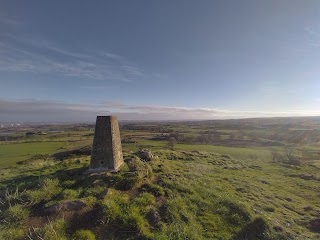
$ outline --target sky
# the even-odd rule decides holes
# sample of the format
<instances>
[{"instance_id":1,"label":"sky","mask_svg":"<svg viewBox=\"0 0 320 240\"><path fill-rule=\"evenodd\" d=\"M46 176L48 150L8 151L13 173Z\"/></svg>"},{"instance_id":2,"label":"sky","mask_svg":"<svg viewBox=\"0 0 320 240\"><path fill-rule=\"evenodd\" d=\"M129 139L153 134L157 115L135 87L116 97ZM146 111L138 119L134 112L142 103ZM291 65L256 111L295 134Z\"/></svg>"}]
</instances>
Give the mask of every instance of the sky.
<instances>
[{"instance_id":1,"label":"sky","mask_svg":"<svg viewBox=\"0 0 320 240\"><path fill-rule=\"evenodd\" d=\"M160 1L140 0L89 1L77 0L34 1L0 0L0 121L94 121L97 115L118 115L121 120L183 120L289 116L320 116L320 0L216 0L164 0Z\"/></svg>"}]
</instances>

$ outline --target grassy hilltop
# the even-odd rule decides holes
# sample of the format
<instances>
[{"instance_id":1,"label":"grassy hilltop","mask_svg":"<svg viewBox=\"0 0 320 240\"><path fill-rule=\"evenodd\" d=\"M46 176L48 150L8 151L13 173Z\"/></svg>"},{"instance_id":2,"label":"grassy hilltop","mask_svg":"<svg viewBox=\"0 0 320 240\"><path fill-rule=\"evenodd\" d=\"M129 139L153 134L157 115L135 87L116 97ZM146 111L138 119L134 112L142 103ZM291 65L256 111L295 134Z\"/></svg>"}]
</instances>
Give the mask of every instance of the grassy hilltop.
<instances>
[{"instance_id":1,"label":"grassy hilltop","mask_svg":"<svg viewBox=\"0 0 320 240\"><path fill-rule=\"evenodd\" d=\"M93 135L93 126L88 125L74 126L43 126L17 130L12 137L0 140L0 239L175 239L320 239L320 233L319 172L320 164L320 122L318 118L299 118L295 119L264 119L162 123L128 123L120 125L125 163L118 173L84 174L88 168L90 159L90 151ZM153 161L144 161L134 154L140 149L150 149L154 155ZM39 133L25 138L25 131Z\"/></svg>"}]
</instances>

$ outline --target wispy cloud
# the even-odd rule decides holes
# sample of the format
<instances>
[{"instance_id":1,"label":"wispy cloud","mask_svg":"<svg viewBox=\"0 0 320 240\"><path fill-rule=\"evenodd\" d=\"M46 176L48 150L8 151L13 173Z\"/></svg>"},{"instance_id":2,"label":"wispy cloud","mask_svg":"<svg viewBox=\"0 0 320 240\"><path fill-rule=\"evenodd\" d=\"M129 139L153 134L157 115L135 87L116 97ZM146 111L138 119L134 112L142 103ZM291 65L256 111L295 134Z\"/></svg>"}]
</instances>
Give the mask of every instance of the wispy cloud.
<instances>
[{"instance_id":1,"label":"wispy cloud","mask_svg":"<svg viewBox=\"0 0 320 240\"><path fill-rule=\"evenodd\" d=\"M319 48L320 46L320 26L308 26L310 27L306 27L305 30L307 34L306 35L306 47L310 49Z\"/></svg>"},{"instance_id":2,"label":"wispy cloud","mask_svg":"<svg viewBox=\"0 0 320 240\"><path fill-rule=\"evenodd\" d=\"M298 59L299 62L303 64L304 64L305 60L304 58L305 53L309 59L309 54L313 53L320 48L320 25L316 25L312 26L308 26L300 30L302 31L297 34L297 35L286 41L282 42L283 47L288 50L289 50L283 57L283 62L288 63L292 62L293 59Z\"/></svg>"},{"instance_id":3,"label":"wispy cloud","mask_svg":"<svg viewBox=\"0 0 320 240\"><path fill-rule=\"evenodd\" d=\"M316 26L309 26L305 28L305 31L311 36L315 36L320 37L320 25Z\"/></svg>"},{"instance_id":4,"label":"wispy cloud","mask_svg":"<svg viewBox=\"0 0 320 240\"><path fill-rule=\"evenodd\" d=\"M3 16L0 15L0 24L3 26L13 28L18 28L24 25L23 22L19 21L18 19L12 18L7 17Z\"/></svg>"},{"instance_id":5,"label":"wispy cloud","mask_svg":"<svg viewBox=\"0 0 320 240\"><path fill-rule=\"evenodd\" d=\"M81 78L97 80L119 81L124 82L131 82L144 76L144 71L123 57L113 53L93 51L84 51L78 52L63 48L45 39L33 36L29 36L17 37L11 34L1 34L2 39L0 42L0 72L27 72L37 74L46 74L62 76L72 78Z\"/></svg>"},{"instance_id":6,"label":"wispy cloud","mask_svg":"<svg viewBox=\"0 0 320 240\"><path fill-rule=\"evenodd\" d=\"M279 112L257 111L235 111L224 109L202 108L192 108L168 106L162 106L132 105L117 101L104 102L99 104L69 103L54 101L43 101L31 99L10 100L6 99L0 99L0 121L72 121L76 122L87 121L94 121L96 115L109 115L113 114L118 115L120 119L125 120L194 120L217 119L246 118L253 117L310 116L320 115L320 111L285 111Z\"/></svg>"},{"instance_id":7,"label":"wispy cloud","mask_svg":"<svg viewBox=\"0 0 320 240\"><path fill-rule=\"evenodd\" d=\"M278 81L263 81L260 86L260 90L263 94L270 95L275 95L279 94L280 89L281 90L280 86L280 82Z\"/></svg>"},{"instance_id":8,"label":"wispy cloud","mask_svg":"<svg viewBox=\"0 0 320 240\"><path fill-rule=\"evenodd\" d=\"M115 86L110 86L112 85L108 86L110 85L106 86L93 86L85 85L83 86L79 86L80 89L95 90L100 90L113 89L117 87Z\"/></svg>"}]
</instances>

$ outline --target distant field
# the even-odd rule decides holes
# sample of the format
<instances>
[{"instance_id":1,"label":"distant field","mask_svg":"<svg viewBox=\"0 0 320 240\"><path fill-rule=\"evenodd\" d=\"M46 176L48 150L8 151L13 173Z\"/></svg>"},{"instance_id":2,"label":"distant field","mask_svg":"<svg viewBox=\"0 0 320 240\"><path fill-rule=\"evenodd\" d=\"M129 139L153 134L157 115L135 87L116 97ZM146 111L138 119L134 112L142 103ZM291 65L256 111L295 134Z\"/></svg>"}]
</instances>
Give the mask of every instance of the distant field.
<instances>
[{"instance_id":1,"label":"distant field","mask_svg":"<svg viewBox=\"0 0 320 240\"><path fill-rule=\"evenodd\" d=\"M266 149L254 148L244 148L230 147L218 146L206 145L202 145L196 144L198 145L180 144L176 144L174 148L176 149L174 150L180 150L193 151L195 150L200 151L215 152L221 154L227 154L237 159L241 160L245 160L252 157L256 156L262 159L263 160L269 160L271 159L271 155L270 151Z\"/></svg>"},{"instance_id":2,"label":"distant field","mask_svg":"<svg viewBox=\"0 0 320 240\"><path fill-rule=\"evenodd\" d=\"M233 147L219 146L200 144L174 144L174 150L197 151L215 152L221 154L227 154L237 159L241 160L245 160L249 158L258 157L262 160L271 160L271 152L268 148L264 148L246 147L247 148L239 147ZM168 147L168 141L138 140L136 146L132 144L124 144L124 149L134 151L138 150L139 148L156 150L167 149Z\"/></svg>"},{"instance_id":3,"label":"distant field","mask_svg":"<svg viewBox=\"0 0 320 240\"><path fill-rule=\"evenodd\" d=\"M50 154L56 151L63 146L65 146L65 142L32 142L30 143L24 143L8 144L4 144L0 145L0 168L4 168L13 165L18 161L30 158L32 155L39 154Z\"/></svg>"},{"instance_id":4,"label":"distant field","mask_svg":"<svg viewBox=\"0 0 320 240\"><path fill-rule=\"evenodd\" d=\"M35 126L29 131L46 133L25 137L25 130L21 130L18 137L0 139L0 239L42 239L52 239L49 234L54 234L54 239L83 239L73 235L77 232L84 229L98 240L111 239L169 239L192 239L197 240L210 239L251 240L320 239L320 205L319 200L320 186L320 134L317 119L310 125L298 122L289 127L279 119L273 121L261 119L257 127L257 120L238 120L206 122L151 124L138 123L125 125L121 131L123 152L125 163L118 173L110 174L86 174L90 159L89 153L81 155L67 150L91 146L93 138L93 126ZM155 157L152 161L142 161L135 152L140 149L150 149ZM49 159L45 156L31 157L37 154L50 154L61 151L71 152L58 161L53 158ZM59 209L67 201L83 202L81 209ZM161 134L171 137L167 140L154 140ZM16 164L17 161L31 159L23 164ZM56 212L46 211L54 208L60 210Z\"/></svg>"}]
</instances>

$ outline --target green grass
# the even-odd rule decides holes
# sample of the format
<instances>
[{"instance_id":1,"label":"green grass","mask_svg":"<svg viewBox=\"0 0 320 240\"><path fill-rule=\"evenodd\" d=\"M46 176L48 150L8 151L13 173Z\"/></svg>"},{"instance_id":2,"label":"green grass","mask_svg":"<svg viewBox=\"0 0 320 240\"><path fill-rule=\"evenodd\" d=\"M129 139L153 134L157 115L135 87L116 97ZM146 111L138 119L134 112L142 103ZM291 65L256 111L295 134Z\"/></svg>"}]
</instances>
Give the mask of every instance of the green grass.
<instances>
[{"instance_id":1,"label":"green grass","mask_svg":"<svg viewBox=\"0 0 320 240\"><path fill-rule=\"evenodd\" d=\"M148 163L144 163L130 154L125 153L126 159L130 158L118 174L96 175L88 175L82 174L88 166L87 160L79 165L74 164L74 160L57 161L51 166L29 168L28 176L30 177L37 173L30 187L20 174L0 177L4 187L6 182L22 183L19 190L21 194L12 193L11 204L20 199L26 201L26 213L20 214L23 218L17 222L24 223L28 213L33 214L32 206L40 204L41 209L61 201L76 199L86 202L89 209L96 209L96 218L92 224L100 228L86 227L96 235L96 239L114 238L151 239L240 239L244 236L261 237L265 239L293 239L299 236L305 239L317 239L317 235L308 229L308 223L320 209L318 198L319 184L314 180L307 181L299 178L299 174L307 174L317 176L319 169L308 165L295 168L273 163L264 159L244 157L255 150L243 153L243 159L233 158L231 149L219 147L223 154L211 151L155 150L156 159ZM42 227L32 234L50 239L72 239L77 229L70 228L70 221L82 221L80 216L77 220L67 219L55 222L44 222ZM8 222L17 218L17 212L21 211L20 207L10 208L8 204L2 207ZM23 229L13 233L13 229L7 224L0 231L0 235L15 234L19 237ZM128 180L138 178L140 184L131 184ZM25 170L29 166L19 165L15 169ZM282 230L275 233L274 228ZM102 195L106 188L110 190Z\"/></svg>"},{"instance_id":2,"label":"green grass","mask_svg":"<svg viewBox=\"0 0 320 240\"><path fill-rule=\"evenodd\" d=\"M213 152L221 154L228 154L231 156L240 160L246 160L255 156L265 160L270 160L271 158L271 154L269 149L264 148L244 148L236 147L214 146L210 145L192 144L176 144L173 148L177 150L196 151L202 151Z\"/></svg>"},{"instance_id":3,"label":"green grass","mask_svg":"<svg viewBox=\"0 0 320 240\"><path fill-rule=\"evenodd\" d=\"M289 177L292 173L317 174L317 170L307 166L296 169L289 168L264 161L254 160L239 161L232 159L225 159L218 155L202 152L202 156L193 152L194 160L184 161L183 154L176 152L176 160L164 160L164 168L163 186L167 187L173 195L173 202L180 198L180 203L176 203L175 210L171 210L172 222L181 221L181 213L187 218L194 217L193 224L199 223L204 227L212 229L204 235L204 239L230 239L233 234L255 217L263 216L273 227L281 228L285 236L300 236L305 239L316 239L317 237L307 229L309 219L313 218L311 212L320 208L317 198L318 181L303 181L299 178ZM309 212L305 211L307 206L312 206L313 210ZM180 206L188 206L182 210ZM199 226L194 228L199 229Z\"/></svg>"},{"instance_id":4,"label":"green grass","mask_svg":"<svg viewBox=\"0 0 320 240\"><path fill-rule=\"evenodd\" d=\"M319 216L320 209L319 196L320 165L314 157L319 153L315 149L311 159L298 166L272 162L270 150L276 149L284 152L284 147L252 147L248 142L248 147L219 146L195 144L174 144L173 150L169 150L168 141L154 141L148 139L159 133L146 130L140 132L131 130L122 132L123 136L136 142L123 144L125 163L118 173L84 175L88 167L90 156L77 156L71 155L60 161L33 156L39 154L50 154L57 151L83 146L92 143L91 131L66 131L62 133L55 133L28 138L26 143L1 143L0 148L0 215L0 239L23 239L27 237L49 239L142 239L234 239L263 239L267 240L286 239L320 239L320 234L310 229L310 222ZM87 204L82 210L60 211L57 215L47 213L43 210L54 205L75 200ZM183 124L165 126L172 130L196 134L211 129L209 125L188 126ZM143 162L133 153L141 148L149 148L156 157L150 162ZM249 134L268 134L268 129L237 131L244 138ZM232 133L238 130L222 127L218 130L228 133ZM297 150L304 147L311 151L311 145L292 145ZM19 160L31 159L23 164L13 164ZM36 219L37 226L33 225L38 213L44 218ZM304 176L313 176L307 181Z\"/></svg>"},{"instance_id":5,"label":"green grass","mask_svg":"<svg viewBox=\"0 0 320 240\"><path fill-rule=\"evenodd\" d=\"M40 188L35 190L27 191L26 193L28 197L30 202L33 204L38 203L42 201L46 201L50 200L53 197L61 192L61 190L59 187L59 180L57 179L52 179L46 178L39 184L40 186Z\"/></svg>"},{"instance_id":6,"label":"green grass","mask_svg":"<svg viewBox=\"0 0 320 240\"><path fill-rule=\"evenodd\" d=\"M135 144L123 144L123 149L129 151L136 151L140 149L151 149L155 150L157 149L159 150L167 148L168 144L168 142L166 141L159 141L143 139L138 139Z\"/></svg>"},{"instance_id":7,"label":"green grass","mask_svg":"<svg viewBox=\"0 0 320 240\"><path fill-rule=\"evenodd\" d=\"M10 206L4 213L4 216L6 220L6 224L10 225L11 226L19 226L25 224L28 218L29 212L29 211L25 206L18 204Z\"/></svg>"},{"instance_id":8,"label":"green grass","mask_svg":"<svg viewBox=\"0 0 320 240\"><path fill-rule=\"evenodd\" d=\"M177 150L194 151L198 151L215 152L221 154L228 154L231 156L240 160L244 160L252 158L258 158L266 160L271 160L271 154L270 149L266 148L262 148L246 147L248 148L240 147L233 147L217 146L201 144L174 144L174 149ZM154 150L168 149L168 142L166 141L141 140L138 140L136 145L132 144L124 144L124 149L127 150L137 151L140 148L146 148Z\"/></svg>"},{"instance_id":9,"label":"green grass","mask_svg":"<svg viewBox=\"0 0 320 240\"><path fill-rule=\"evenodd\" d=\"M17 162L23 160L25 160L37 154L51 154L59 149L60 147L65 146L65 143L61 142L31 142L27 143L21 143L1 144L0 147L0 168L3 168L8 167L13 165Z\"/></svg>"},{"instance_id":10,"label":"green grass","mask_svg":"<svg viewBox=\"0 0 320 240\"><path fill-rule=\"evenodd\" d=\"M82 230L78 230L74 235L73 239L76 240L94 240L96 239L94 233L91 233L93 232L89 230L85 230L81 229Z\"/></svg>"}]
</instances>

